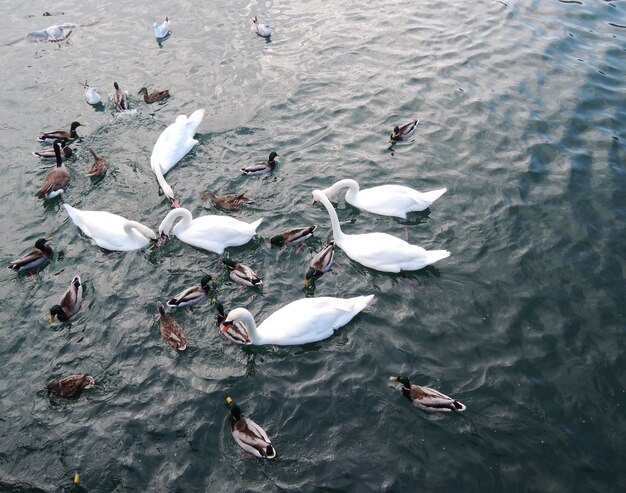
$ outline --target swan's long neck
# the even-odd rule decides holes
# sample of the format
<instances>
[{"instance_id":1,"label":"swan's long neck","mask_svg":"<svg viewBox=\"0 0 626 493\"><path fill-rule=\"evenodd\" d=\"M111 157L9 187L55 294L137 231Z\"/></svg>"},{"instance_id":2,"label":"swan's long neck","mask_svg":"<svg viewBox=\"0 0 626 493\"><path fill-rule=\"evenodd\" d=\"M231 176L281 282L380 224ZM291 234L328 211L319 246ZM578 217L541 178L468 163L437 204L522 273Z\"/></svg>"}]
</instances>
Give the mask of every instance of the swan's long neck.
<instances>
[{"instance_id":1,"label":"swan's long neck","mask_svg":"<svg viewBox=\"0 0 626 493\"><path fill-rule=\"evenodd\" d=\"M126 234L132 238L137 240L144 241L147 239L156 239L157 237L155 233L151 229L140 223L136 221L128 221L124 224L123 229Z\"/></svg>"},{"instance_id":2,"label":"swan's long neck","mask_svg":"<svg viewBox=\"0 0 626 493\"><path fill-rule=\"evenodd\" d=\"M169 235L173 228L175 223L178 219L182 219L180 223L176 225L176 229L186 229L190 226L192 221L192 217L191 213L187 209L181 208L176 208L169 212L162 222L159 227L159 234L166 233L164 234Z\"/></svg>"},{"instance_id":3,"label":"swan's long neck","mask_svg":"<svg viewBox=\"0 0 626 493\"><path fill-rule=\"evenodd\" d=\"M249 339L252 344L256 344L258 341L258 336L256 323L254 318L252 314L247 310L243 309L241 314L239 316L239 321L243 322L247 330Z\"/></svg>"},{"instance_id":4,"label":"swan's long neck","mask_svg":"<svg viewBox=\"0 0 626 493\"><path fill-rule=\"evenodd\" d=\"M327 198L325 194L318 190L313 192L314 199L318 201L324 205L328 212L330 217L334 240L339 246L345 236L343 232L341 231L337 214L329 199Z\"/></svg>"},{"instance_id":5,"label":"swan's long neck","mask_svg":"<svg viewBox=\"0 0 626 493\"><path fill-rule=\"evenodd\" d=\"M174 199L174 194L172 189L166 181L161 170L161 165L156 161L152 163L152 169L162 190L169 199Z\"/></svg>"},{"instance_id":6,"label":"swan's long neck","mask_svg":"<svg viewBox=\"0 0 626 493\"><path fill-rule=\"evenodd\" d=\"M330 197L332 197L343 188L348 188L348 191L346 193L346 201L350 203L350 199L355 198L357 193L359 192L359 187L358 183L354 180L350 179L344 179L337 182L328 188L323 190L324 194Z\"/></svg>"}]
</instances>

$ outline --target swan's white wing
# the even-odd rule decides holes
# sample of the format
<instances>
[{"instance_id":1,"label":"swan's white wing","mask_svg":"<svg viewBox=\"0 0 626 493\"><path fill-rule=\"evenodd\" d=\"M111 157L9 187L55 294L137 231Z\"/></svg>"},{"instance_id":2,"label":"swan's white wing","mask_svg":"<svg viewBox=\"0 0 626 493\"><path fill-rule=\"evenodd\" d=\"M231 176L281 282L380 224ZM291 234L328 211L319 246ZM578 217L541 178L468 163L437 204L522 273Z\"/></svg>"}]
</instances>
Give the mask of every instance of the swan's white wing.
<instances>
[{"instance_id":1,"label":"swan's white wing","mask_svg":"<svg viewBox=\"0 0 626 493\"><path fill-rule=\"evenodd\" d=\"M226 247L231 246L238 246L247 243L255 233L257 223L247 223L228 216L207 215L194 219L189 227L184 229L180 223L176 224L173 229L173 233L181 240L194 246L215 252L221 254Z\"/></svg>"},{"instance_id":2,"label":"swan's white wing","mask_svg":"<svg viewBox=\"0 0 626 493\"><path fill-rule=\"evenodd\" d=\"M383 185L359 191L355 199L350 202L354 206L373 213L390 216L406 218L406 212L426 210L438 197L445 193L446 189L437 190L432 192L420 192L409 187L398 185Z\"/></svg>"}]
</instances>

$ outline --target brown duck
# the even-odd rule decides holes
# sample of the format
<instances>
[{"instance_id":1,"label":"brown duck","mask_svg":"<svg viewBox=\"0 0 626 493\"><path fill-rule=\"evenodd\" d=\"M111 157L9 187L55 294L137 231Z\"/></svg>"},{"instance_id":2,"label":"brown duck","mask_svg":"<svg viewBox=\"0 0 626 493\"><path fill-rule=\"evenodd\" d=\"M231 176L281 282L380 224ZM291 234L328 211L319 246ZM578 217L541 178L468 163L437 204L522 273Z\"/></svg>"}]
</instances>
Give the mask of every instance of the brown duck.
<instances>
[{"instance_id":1,"label":"brown duck","mask_svg":"<svg viewBox=\"0 0 626 493\"><path fill-rule=\"evenodd\" d=\"M181 326L175 321L173 317L165 313L165 310L161 302L157 302L157 306L160 316L160 332L162 337L172 349L176 349L183 352L186 349L187 345L186 337Z\"/></svg>"},{"instance_id":2,"label":"brown duck","mask_svg":"<svg viewBox=\"0 0 626 493\"><path fill-rule=\"evenodd\" d=\"M88 147L89 152L93 155L94 161L87 175L87 176L91 177L100 176L106 174L107 168L107 163L105 159L99 156L95 152L92 147Z\"/></svg>"},{"instance_id":3,"label":"brown duck","mask_svg":"<svg viewBox=\"0 0 626 493\"><path fill-rule=\"evenodd\" d=\"M250 198L245 196L246 192L239 194L229 194L218 196L215 195L211 192L207 192L201 196L202 201L203 200L211 199L212 202L219 207L226 209L234 209L238 210L245 204L251 203L254 201Z\"/></svg>"},{"instance_id":4,"label":"brown duck","mask_svg":"<svg viewBox=\"0 0 626 493\"><path fill-rule=\"evenodd\" d=\"M57 167L46 175L42 184L38 192L35 194L37 198L44 199L48 199L53 198L63 193L70 183L71 179L70 173L64 165L61 155L60 143L57 139L53 145L55 151Z\"/></svg>"},{"instance_id":5,"label":"brown duck","mask_svg":"<svg viewBox=\"0 0 626 493\"><path fill-rule=\"evenodd\" d=\"M147 88L143 86L138 92L138 94L143 94L144 101L149 104L160 101L162 101L170 97L169 90L155 91L148 93Z\"/></svg>"},{"instance_id":6,"label":"brown duck","mask_svg":"<svg viewBox=\"0 0 626 493\"><path fill-rule=\"evenodd\" d=\"M95 384L95 379L91 376L87 374L74 374L63 378L51 380L47 385L47 396L68 397L77 397L81 394L82 390L92 388Z\"/></svg>"}]
</instances>

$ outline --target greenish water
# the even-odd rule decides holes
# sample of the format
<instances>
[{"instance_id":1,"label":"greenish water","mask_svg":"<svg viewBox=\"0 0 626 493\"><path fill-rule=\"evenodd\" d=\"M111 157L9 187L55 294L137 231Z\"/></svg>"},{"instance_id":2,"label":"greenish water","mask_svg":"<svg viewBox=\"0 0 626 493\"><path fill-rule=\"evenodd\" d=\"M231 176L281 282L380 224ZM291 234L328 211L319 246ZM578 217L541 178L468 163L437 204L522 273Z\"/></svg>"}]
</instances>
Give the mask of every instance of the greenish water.
<instances>
[{"instance_id":1,"label":"greenish water","mask_svg":"<svg viewBox=\"0 0 626 493\"><path fill-rule=\"evenodd\" d=\"M0 368L0 488L4 491L64 491L78 470L88 491L453 491L623 491L625 487L625 268L626 8L624 2L354 2L231 2L157 2L95 2L47 4L39 1L12 5L4 31L7 43L55 23L98 24L74 29L68 44L18 44L2 47L5 74L1 93L2 253L6 264L31 248L37 238L52 235L55 256L35 282L6 269L0 278L2 354ZM260 321L282 305L304 296L303 279L311 257L332 237L326 210L312 205L311 190L353 177L364 187L396 182L421 190L449 188L427 212L413 213L407 221L364 213L340 201L337 211L346 233L387 232L429 249L450 249L451 257L421 271L396 275L374 272L350 261L340 249L332 270L319 280L314 294L346 297L374 293L376 301L330 339L305 346L244 348L228 343L214 325L215 311L209 302L174 314L188 334L188 351L176 354L160 339L156 306L209 272L218 277L218 296L228 309L245 305ZM177 117L205 107L196 148L165 177L183 204L195 215L221 213L199 198L204 192L229 193L246 190L255 202L233 216L248 221L265 217L257 238L229 255L253 267L264 280L263 290L241 289L230 281L217 256L191 247L174 238L162 249L105 255L73 226L61 204L116 213L156 228L170 209L149 167L151 150L161 132ZM63 199L44 204L33 196L50 166L34 158L39 131L67 127L72 120L83 121L78 157L68 163L73 182ZM229 395L272 437L279 456L273 461L245 460L231 436L225 398ZM387 377L400 373L455 397L468 406L464 415L427 415L412 407ZM130 93L134 116L115 117L108 102L103 112L86 105L79 82L87 79L106 98L115 80ZM47 314L77 273L85 283L84 308L69 324L48 326ZM47 400L45 388L49 379L76 372L91 372L97 385L76 401ZM313 224L319 227L302 252L267 248L270 236L287 228ZM272 148L281 154L276 171L264 178L241 176L238 168L266 158ZM395 124L420 118L413 142L389 148L388 135ZM145 84L150 90L169 88L173 96L164 106L148 106L134 93ZM109 161L109 174L92 182L85 175L91 163L88 144ZM159 49L150 26L168 14L174 35ZM270 43L249 32L253 15L275 26Z\"/></svg>"}]
</instances>

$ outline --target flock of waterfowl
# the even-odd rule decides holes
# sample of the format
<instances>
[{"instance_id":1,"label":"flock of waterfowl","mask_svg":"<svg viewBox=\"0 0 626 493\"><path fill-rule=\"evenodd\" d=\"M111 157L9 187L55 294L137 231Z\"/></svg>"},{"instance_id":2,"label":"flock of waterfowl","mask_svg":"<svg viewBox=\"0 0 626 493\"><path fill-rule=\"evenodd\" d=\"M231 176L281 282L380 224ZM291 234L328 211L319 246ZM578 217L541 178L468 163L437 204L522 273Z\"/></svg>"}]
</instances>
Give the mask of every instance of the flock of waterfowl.
<instances>
[{"instance_id":1,"label":"flock of waterfowl","mask_svg":"<svg viewBox=\"0 0 626 493\"><path fill-rule=\"evenodd\" d=\"M247 223L226 215L206 215L194 218L189 210L182 207L164 176L198 143L194 136L204 116L204 109L198 109L189 116L181 115L161 133L153 148L150 165L161 188L173 207L159 225L158 234L143 224L106 211L80 210L64 202L63 206L71 220L94 244L107 251L127 251L162 245L172 235L194 247L222 255L227 248L247 244L255 235L264 218ZM428 250L386 233L347 234L342 231L331 199L344 190L347 203L366 212L405 219L409 212L425 210L446 192L444 188L423 193L402 185L383 185L361 190L356 180L344 178L325 190L312 190L313 200L322 204L328 213L334 239L313 257L305 277L305 285L309 286L332 268L336 246L355 262L374 270L395 273L421 269L449 256L448 250ZM275 311L258 325L252 313L244 307L237 307L225 313L221 302L217 302L219 332L234 343L260 345L300 345L324 340L348 323L373 300L374 294L349 298L327 297L308 297L294 301ZM74 121L68 130L43 133L38 140L53 142L53 148L33 153L42 159L55 159L56 167L45 176L35 197L51 201L63 194L71 183L71 176L65 164L75 151L70 145L79 141L77 129L82 123ZM157 301L161 336L172 349L183 351L188 347L184 329L164 307L189 309L208 298L211 290L211 276L206 275L195 285L170 298L165 305ZM277 452L265 431L251 419L244 416L232 398L228 397L234 440L246 451L258 457L274 458ZM464 411L465 405L429 387L412 385L406 377L394 376L390 379L403 384L402 392L416 407L429 412ZM50 320L67 321L81 309L83 286L79 275L75 275L58 303L50 309ZM9 269L30 274L44 266L53 254L49 238L39 238L34 250L9 264ZM53 380L48 383L48 396L74 397L95 384L95 379L86 373ZM222 257L222 262L232 280L243 286L255 287L262 285L262 280L251 268L229 257ZM286 230L270 238L273 246L299 245L312 236L317 225ZM222 209L235 210L252 201L245 193L218 196L208 193L202 199L210 199ZM272 150L267 160L241 169L245 175L263 175L274 171L278 154ZM416 119L394 128L390 137L393 142L409 140L419 124ZM111 102L117 112L130 111L127 95L115 81ZM89 146L94 162L87 176L103 176L106 172L106 161ZM150 92L143 86L139 91L147 104L166 100L170 95L168 90ZM255 15L250 28L259 36L268 37L273 33L271 26L260 23ZM170 34L170 21L167 17L163 23L154 25L155 38L160 42ZM92 105L102 104L97 90L84 81L85 100ZM64 40L69 35L50 28L46 31Z\"/></svg>"}]
</instances>

